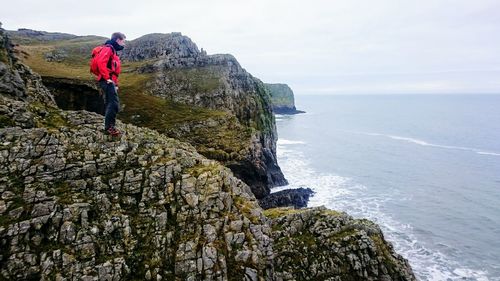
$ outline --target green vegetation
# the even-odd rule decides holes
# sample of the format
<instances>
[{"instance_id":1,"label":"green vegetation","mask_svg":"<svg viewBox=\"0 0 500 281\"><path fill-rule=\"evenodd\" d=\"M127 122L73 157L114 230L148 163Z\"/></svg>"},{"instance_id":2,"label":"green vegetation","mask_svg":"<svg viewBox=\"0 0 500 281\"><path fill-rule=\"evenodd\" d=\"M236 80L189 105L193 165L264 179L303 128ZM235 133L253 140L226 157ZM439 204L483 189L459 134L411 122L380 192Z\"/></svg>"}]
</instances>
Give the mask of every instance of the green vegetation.
<instances>
[{"instance_id":1,"label":"green vegetation","mask_svg":"<svg viewBox=\"0 0 500 281\"><path fill-rule=\"evenodd\" d=\"M39 114L40 115L34 119L35 123L37 127L43 128L47 128L51 132L58 131L62 127L69 127L70 125L59 109L47 106L39 102L34 102L29 105L31 107L30 110Z\"/></svg>"},{"instance_id":2,"label":"green vegetation","mask_svg":"<svg viewBox=\"0 0 500 281\"><path fill-rule=\"evenodd\" d=\"M60 62L48 62L45 58L45 54L54 50L54 46L43 44L45 45L25 45L17 47L19 51L25 55L20 59L26 64L32 68L36 72L43 76L48 76L60 78L73 78L75 79L92 81L94 79L92 75L89 71L88 60L84 65L82 59L79 64L72 64Z\"/></svg>"},{"instance_id":3,"label":"green vegetation","mask_svg":"<svg viewBox=\"0 0 500 281\"><path fill-rule=\"evenodd\" d=\"M187 169L186 172L197 178L202 174L208 172L213 172L217 170L219 166L214 164L209 164L211 165L196 165Z\"/></svg>"},{"instance_id":4,"label":"green vegetation","mask_svg":"<svg viewBox=\"0 0 500 281\"><path fill-rule=\"evenodd\" d=\"M263 212L265 216L272 219L291 214L295 214L304 212L304 209L295 209L292 207L279 207L275 208L272 208L264 210Z\"/></svg>"},{"instance_id":5,"label":"green vegetation","mask_svg":"<svg viewBox=\"0 0 500 281\"><path fill-rule=\"evenodd\" d=\"M256 224L259 223L259 218L256 216L252 214L252 210L254 210L258 206L257 204L253 204L252 201L249 200L243 197L237 196L236 195L233 199L236 206L242 213L244 216L248 218L251 222Z\"/></svg>"},{"instance_id":6,"label":"green vegetation","mask_svg":"<svg viewBox=\"0 0 500 281\"><path fill-rule=\"evenodd\" d=\"M58 181L53 184L53 193L58 199L58 203L66 205L73 203L73 199L72 197L73 193L68 183L63 181Z\"/></svg>"},{"instance_id":7,"label":"green vegetation","mask_svg":"<svg viewBox=\"0 0 500 281\"><path fill-rule=\"evenodd\" d=\"M15 122L8 116L4 115L0 115L0 128L11 127L15 125Z\"/></svg>"},{"instance_id":8,"label":"green vegetation","mask_svg":"<svg viewBox=\"0 0 500 281\"><path fill-rule=\"evenodd\" d=\"M392 254L392 252L387 243L380 235L371 235L370 237L374 243L377 249L377 252L382 254L384 258L384 263L388 268L389 271L391 271L395 268L397 268L394 257Z\"/></svg>"},{"instance_id":9,"label":"green vegetation","mask_svg":"<svg viewBox=\"0 0 500 281\"><path fill-rule=\"evenodd\" d=\"M10 63L9 62L9 59L6 49L2 48L0 48L0 62L2 62L6 64Z\"/></svg>"},{"instance_id":10,"label":"green vegetation","mask_svg":"<svg viewBox=\"0 0 500 281\"><path fill-rule=\"evenodd\" d=\"M205 66L207 67L187 68L183 68L173 69L166 72L165 73L174 84L183 85L182 91L187 90L194 93L203 93L210 92L215 90L221 86L221 78L220 71L219 67L211 66Z\"/></svg>"}]
</instances>

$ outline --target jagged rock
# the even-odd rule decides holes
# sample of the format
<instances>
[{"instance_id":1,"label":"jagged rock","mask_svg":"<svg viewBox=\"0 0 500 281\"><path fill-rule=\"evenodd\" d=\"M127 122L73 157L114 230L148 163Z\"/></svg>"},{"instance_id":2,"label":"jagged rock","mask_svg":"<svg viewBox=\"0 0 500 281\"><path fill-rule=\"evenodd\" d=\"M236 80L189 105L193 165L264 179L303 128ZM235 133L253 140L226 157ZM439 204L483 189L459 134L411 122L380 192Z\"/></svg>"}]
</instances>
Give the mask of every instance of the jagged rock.
<instances>
[{"instance_id":1,"label":"jagged rock","mask_svg":"<svg viewBox=\"0 0 500 281\"><path fill-rule=\"evenodd\" d=\"M123 60L134 61L139 61L160 58L173 58L174 61L180 58L195 58L203 53L199 51L197 46L187 37L178 32L174 32L169 34L165 34L157 33L145 35L129 42L120 56Z\"/></svg>"},{"instance_id":2,"label":"jagged rock","mask_svg":"<svg viewBox=\"0 0 500 281\"><path fill-rule=\"evenodd\" d=\"M66 51L62 50L53 50L55 51L51 51L44 54L46 60L50 62L61 62L68 57L68 55Z\"/></svg>"},{"instance_id":3,"label":"jagged rock","mask_svg":"<svg viewBox=\"0 0 500 281\"><path fill-rule=\"evenodd\" d=\"M288 85L276 83L277 84L265 83L266 88L268 89L271 95L271 99L273 110L275 114L294 114L305 113L304 111L298 110L295 108L294 94L292 90Z\"/></svg>"},{"instance_id":4,"label":"jagged rock","mask_svg":"<svg viewBox=\"0 0 500 281\"><path fill-rule=\"evenodd\" d=\"M262 199L259 200L259 204L263 209L267 209L279 207L285 207L292 206L296 208L301 208L306 207L310 196L311 196L315 193L309 188L299 188L295 189L288 189L272 193Z\"/></svg>"},{"instance_id":5,"label":"jagged rock","mask_svg":"<svg viewBox=\"0 0 500 281\"><path fill-rule=\"evenodd\" d=\"M265 214L272 218L271 226L274 241L276 280L416 280L408 262L394 251L392 245L384 240L382 232L378 226L372 222L362 219L354 219L346 214L329 210L324 207L318 207L297 210L286 208L267 209Z\"/></svg>"}]
</instances>

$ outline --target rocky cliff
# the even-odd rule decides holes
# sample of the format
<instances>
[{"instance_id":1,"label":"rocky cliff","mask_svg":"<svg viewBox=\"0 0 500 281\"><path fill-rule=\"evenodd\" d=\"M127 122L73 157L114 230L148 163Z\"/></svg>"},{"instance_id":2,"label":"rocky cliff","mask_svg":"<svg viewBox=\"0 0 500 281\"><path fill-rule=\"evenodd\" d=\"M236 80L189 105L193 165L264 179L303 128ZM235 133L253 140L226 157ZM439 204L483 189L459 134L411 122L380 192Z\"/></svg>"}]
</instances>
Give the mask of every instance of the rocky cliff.
<instances>
[{"instance_id":1,"label":"rocky cliff","mask_svg":"<svg viewBox=\"0 0 500 281\"><path fill-rule=\"evenodd\" d=\"M293 114L304 113L304 111L297 110L295 106L294 94L291 88L286 84L274 84L266 83L265 86L269 91L271 95L271 100L272 106L274 113L279 114Z\"/></svg>"},{"instance_id":2,"label":"rocky cliff","mask_svg":"<svg viewBox=\"0 0 500 281\"><path fill-rule=\"evenodd\" d=\"M364 220L355 220L344 214L320 208L302 210L284 209L270 209L263 212L249 186L234 176L230 170L199 154L193 146L167 137L153 130L119 122L126 132L121 138L114 138L101 133L102 116L88 111L66 111L58 108L51 92L43 85L39 76L17 60L4 33L0 27L0 280L415 280L410 267L392 248L374 224Z\"/></svg>"},{"instance_id":3,"label":"rocky cliff","mask_svg":"<svg viewBox=\"0 0 500 281\"><path fill-rule=\"evenodd\" d=\"M271 107L269 93L261 81L253 77L241 67L235 58L230 55L208 55L202 51L187 37L179 33L169 34L150 34L131 41L121 55L124 62L120 96L125 109L117 117L127 122L152 128L166 135L191 143L204 156L219 161L232 170L235 175L247 183L258 198L262 198L268 195L271 187L283 185L287 183L278 165L276 157L276 146L277 134ZM91 84L92 78L88 73L88 58L91 48L102 43L102 38L92 37L73 37L60 39L61 35L43 32L38 37L36 32L12 31L10 33L21 44L17 49L24 61L42 75L43 81L53 91L57 104L64 109L84 109L100 113L102 109L96 87ZM42 34L44 41L40 43Z\"/></svg>"}]
</instances>

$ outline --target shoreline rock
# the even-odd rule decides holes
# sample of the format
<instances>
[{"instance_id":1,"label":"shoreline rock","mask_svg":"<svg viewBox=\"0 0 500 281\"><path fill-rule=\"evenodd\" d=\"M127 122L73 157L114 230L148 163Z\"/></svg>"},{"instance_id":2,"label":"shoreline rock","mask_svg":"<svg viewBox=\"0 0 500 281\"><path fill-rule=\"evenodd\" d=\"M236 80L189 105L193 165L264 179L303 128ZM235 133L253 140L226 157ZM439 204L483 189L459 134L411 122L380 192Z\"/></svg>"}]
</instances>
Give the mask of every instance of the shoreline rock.
<instances>
[{"instance_id":1,"label":"shoreline rock","mask_svg":"<svg viewBox=\"0 0 500 281\"><path fill-rule=\"evenodd\" d=\"M283 107L274 107L273 110L275 114L288 115L292 115L306 113L305 111L299 110L293 108Z\"/></svg>"},{"instance_id":2,"label":"shoreline rock","mask_svg":"<svg viewBox=\"0 0 500 281\"><path fill-rule=\"evenodd\" d=\"M279 207L287 207L292 206L297 209L306 207L310 197L315 193L309 188L297 188L295 189L287 189L269 194L269 195L259 200L259 204L263 209L267 209Z\"/></svg>"}]
</instances>

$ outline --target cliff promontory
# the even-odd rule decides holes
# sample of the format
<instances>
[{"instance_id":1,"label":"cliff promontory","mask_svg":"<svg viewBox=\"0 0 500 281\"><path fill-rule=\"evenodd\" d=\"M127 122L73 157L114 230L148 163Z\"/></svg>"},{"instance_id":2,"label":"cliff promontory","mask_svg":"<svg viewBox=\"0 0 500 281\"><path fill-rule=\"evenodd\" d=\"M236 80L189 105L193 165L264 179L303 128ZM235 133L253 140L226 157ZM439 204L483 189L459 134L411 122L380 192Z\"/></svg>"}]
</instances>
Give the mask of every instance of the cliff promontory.
<instances>
[{"instance_id":1,"label":"cliff promontory","mask_svg":"<svg viewBox=\"0 0 500 281\"><path fill-rule=\"evenodd\" d=\"M304 111L297 110L295 106L295 101L294 94L291 88L286 84L281 84L277 83L273 84L269 83L265 83L266 88L269 90L271 97L271 102L274 113L279 114L293 114L304 113Z\"/></svg>"}]
</instances>

